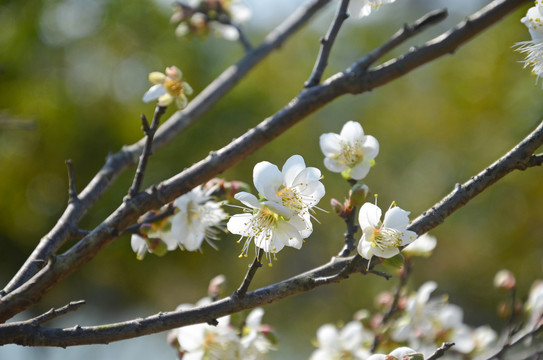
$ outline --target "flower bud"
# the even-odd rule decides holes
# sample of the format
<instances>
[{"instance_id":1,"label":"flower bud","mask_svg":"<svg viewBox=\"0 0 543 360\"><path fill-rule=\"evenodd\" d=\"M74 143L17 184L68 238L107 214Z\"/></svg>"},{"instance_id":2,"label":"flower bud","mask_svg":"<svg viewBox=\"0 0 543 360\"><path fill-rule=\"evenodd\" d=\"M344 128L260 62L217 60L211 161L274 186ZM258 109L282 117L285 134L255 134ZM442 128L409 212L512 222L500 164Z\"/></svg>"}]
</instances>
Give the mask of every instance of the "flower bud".
<instances>
[{"instance_id":1,"label":"flower bud","mask_svg":"<svg viewBox=\"0 0 543 360\"><path fill-rule=\"evenodd\" d=\"M367 197L369 193L369 189L368 186L363 183L359 182L358 182L350 189L349 194L350 201L353 206L359 206L365 203Z\"/></svg>"},{"instance_id":2,"label":"flower bud","mask_svg":"<svg viewBox=\"0 0 543 360\"><path fill-rule=\"evenodd\" d=\"M515 288L516 284L516 280L513 274L513 273L508 270L504 269L498 271L495 276L494 279L494 287L499 288L507 290L511 290Z\"/></svg>"},{"instance_id":3,"label":"flower bud","mask_svg":"<svg viewBox=\"0 0 543 360\"><path fill-rule=\"evenodd\" d=\"M344 204L341 203L341 202L334 198L333 197L330 201L330 202L333 212L337 214L338 216L343 217L345 214Z\"/></svg>"}]
</instances>

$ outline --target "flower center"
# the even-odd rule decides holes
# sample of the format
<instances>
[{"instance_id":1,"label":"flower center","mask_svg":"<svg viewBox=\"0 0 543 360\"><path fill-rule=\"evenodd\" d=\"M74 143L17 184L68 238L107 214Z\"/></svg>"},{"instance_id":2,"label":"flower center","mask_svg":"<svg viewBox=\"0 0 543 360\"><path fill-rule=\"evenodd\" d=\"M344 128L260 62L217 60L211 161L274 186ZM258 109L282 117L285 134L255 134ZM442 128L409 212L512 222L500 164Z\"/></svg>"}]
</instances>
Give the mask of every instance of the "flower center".
<instances>
[{"instance_id":1,"label":"flower center","mask_svg":"<svg viewBox=\"0 0 543 360\"><path fill-rule=\"evenodd\" d=\"M170 94L175 96L179 96L183 91L181 82L169 76L167 76L164 80L163 85Z\"/></svg>"},{"instance_id":2,"label":"flower center","mask_svg":"<svg viewBox=\"0 0 543 360\"><path fill-rule=\"evenodd\" d=\"M371 241L371 246L376 247L382 250L386 249L390 247L397 247L401 246L402 242L401 237L402 233L390 228L382 227L373 229Z\"/></svg>"},{"instance_id":3,"label":"flower center","mask_svg":"<svg viewBox=\"0 0 543 360\"><path fill-rule=\"evenodd\" d=\"M364 156L361 147L356 144L352 145L352 144L342 142L342 152L338 157L338 161L343 164L351 168L355 166L358 163L363 160Z\"/></svg>"},{"instance_id":4,"label":"flower center","mask_svg":"<svg viewBox=\"0 0 543 360\"><path fill-rule=\"evenodd\" d=\"M306 207L301 197L297 192L290 188L281 186L275 195L279 196L282 200L282 205L290 209L297 211L302 211Z\"/></svg>"}]
</instances>

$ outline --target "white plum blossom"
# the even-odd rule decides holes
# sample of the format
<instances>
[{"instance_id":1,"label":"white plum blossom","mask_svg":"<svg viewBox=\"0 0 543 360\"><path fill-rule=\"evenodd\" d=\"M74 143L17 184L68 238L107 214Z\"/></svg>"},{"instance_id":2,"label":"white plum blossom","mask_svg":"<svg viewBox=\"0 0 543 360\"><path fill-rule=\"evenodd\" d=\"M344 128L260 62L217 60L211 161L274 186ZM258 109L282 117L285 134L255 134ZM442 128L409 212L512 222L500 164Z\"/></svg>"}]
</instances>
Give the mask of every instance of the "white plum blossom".
<instances>
[{"instance_id":1,"label":"white plum blossom","mask_svg":"<svg viewBox=\"0 0 543 360\"><path fill-rule=\"evenodd\" d=\"M332 133L325 133L320 136L320 146L323 153L325 155L324 164L327 169L333 172L342 173L347 177L357 180L363 179L368 173L375 159L379 152L379 144L376 138L370 135L365 135L362 127L358 122L348 121L343 127L340 134Z\"/></svg>"},{"instance_id":2,"label":"white plum blossom","mask_svg":"<svg viewBox=\"0 0 543 360\"><path fill-rule=\"evenodd\" d=\"M235 327L231 324L229 315L217 319L217 325L213 326L203 323L186 326L171 330L177 341L175 344L183 360L203 360L207 359L236 360L254 360L265 359L268 352L276 349L265 333L272 332L268 325L260 325L264 312L262 308L257 308L249 312L240 335ZM176 310L188 310L211 303L211 299L206 297L200 300L196 305L184 304L178 306Z\"/></svg>"},{"instance_id":3,"label":"white plum blossom","mask_svg":"<svg viewBox=\"0 0 543 360\"><path fill-rule=\"evenodd\" d=\"M276 350L274 345L267 335L271 331L269 327L261 324L262 318L264 314L264 310L261 308L256 308L250 312L245 321L245 324L240 341L241 348L240 359L249 360L253 360L264 359L267 353L271 350Z\"/></svg>"},{"instance_id":4,"label":"white plum blossom","mask_svg":"<svg viewBox=\"0 0 543 360\"><path fill-rule=\"evenodd\" d=\"M433 236L426 233L417 238L417 239L403 249L401 252L407 256L414 256L429 257L435 248L437 243L437 239Z\"/></svg>"},{"instance_id":5,"label":"white plum blossom","mask_svg":"<svg viewBox=\"0 0 543 360\"><path fill-rule=\"evenodd\" d=\"M516 44L518 51L526 54L526 60L524 61L525 67L532 66L532 74L536 76L538 79L543 77L543 2L540 0L535 0L535 6L528 9L526 16L521 19L521 21L528 29L532 38L531 41L520 42Z\"/></svg>"},{"instance_id":6,"label":"white plum blossom","mask_svg":"<svg viewBox=\"0 0 543 360\"><path fill-rule=\"evenodd\" d=\"M246 241L240 256L246 255L250 244L253 240L256 247L264 250L268 259L272 256L276 259L275 254L281 250L284 246L288 246L300 249L304 240L312 233L311 215L310 213L325 193L324 187L320 181L322 175L318 169L311 167L306 167L303 158L296 154L286 161L281 171L274 165L268 162L260 162L254 166L253 177L255 186L263 198L259 201L255 196L246 192L239 192L234 197L244 204L246 213L233 215L228 222L227 227L230 232L246 237Z\"/></svg>"},{"instance_id":7,"label":"white plum blossom","mask_svg":"<svg viewBox=\"0 0 543 360\"><path fill-rule=\"evenodd\" d=\"M369 261L374 256L385 258L390 258L396 255L400 252L399 247L404 246L412 242L417 238L417 233L407 230L407 228L410 222L408 217L409 212L398 207L393 203L386 213L382 223L380 222L382 211L378 206L370 203L365 203L361 208L359 214L359 224L362 231L362 237L357 248L358 252L361 256Z\"/></svg>"},{"instance_id":8,"label":"white plum blossom","mask_svg":"<svg viewBox=\"0 0 543 360\"><path fill-rule=\"evenodd\" d=\"M151 72L148 77L150 82L154 84L143 96L142 100L145 102L153 101L158 99L158 106L167 106L174 101L179 109L183 109L188 103L187 95L191 95L193 91L192 87L186 82L182 80L183 76L181 70L174 66L166 68L165 73L155 72Z\"/></svg>"},{"instance_id":9,"label":"white plum blossom","mask_svg":"<svg viewBox=\"0 0 543 360\"><path fill-rule=\"evenodd\" d=\"M349 4L349 13L356 18L364 17L370 15L372 11L377 10L383 5L388 4L395 2L395 0L351 0Z\"/></svg>"},{"instance_id":10,"label":"white plum blossom","mask_svg":"<svg viewBox=\"0 0 543 360\"><path fill-rule=\"evenodd\" d=\"M370 354L369 350L375 336L368 330L364 329L363 325L358 321L351 321L340 330L335 326L331 324L326 324L320 327L317 332L317 340L319 348L313 352L310 358L312 360L345 359L362 360L367 359Z\"/></svg>"},{"instance_id":11,"label":"white plum blossom","mask_svg":"<svg viewBox=\"0 0 543 360\"><path fill-rule=\"evenodd\" d=\"M217 325L213 326L203 323L186 326L173 330L174 334L176 335L180 353L183 354L182 359L187 360L220 359L237 359L239 354L240 344L235 328L230 325L230 315L217 319ZM184 304L178 306L176 310L188 310L192 308L209 304L212 300L208 298L202 298L196 305Z\"/></svg>"},{"instance_id":12,"label":"white plum blossom","mask_svg":"<svg viewBox=\"0 0 543 360\"><path fill-rule=\"evenodd\" d=\"M214 202L210 194L215 189L211 188L206 190L200 185L189 192L179 197L174 202L174 206L179 210L172 218L171 236L176 239L180 248L190 251L194 251L200 249L204 239L214 248L212 240L217 240L216 232L215 228L221 228L221 224L228 216L222 209L223 202Z\"/></svg>"},{"instance_id":13,"label":"white plum blossom","mask_svg":"<svg viewBox=\"0 0 543 360\"><path fill-rule=\"evenodd\" d=\"M266 254L266 256L270 261L272 254L275 261L276 259L275 254L281 250L284 246L288 246L300 249L303 243L304 237L301 235L307 233L307 228L306 224L302 218L298 216L291 210L280 204L270 201L259 202L257 198L253 195L245 192L235 194L235 198L247 206L250 213L245 213L233 215L229 220L227 224L227 228L231 233L240 235L246 239L241 256L247 256L248 251L251 241L254 241L256 247L262 249ZM269 264L271 267L271 260Z\"/></svg>"},{"instance_id":14,"label":"white plum blossom","mask_svg":"<svg viewBox=\"0 0 543 360\"><path fill-rule=\"evenodd\" d=\"M543 280L536 280L532 285L528 299L525 304L525 309L528 314L528 321L526 325L527 330L530 331L538 326L543 323Z\"/></svg>"}]
</instances>

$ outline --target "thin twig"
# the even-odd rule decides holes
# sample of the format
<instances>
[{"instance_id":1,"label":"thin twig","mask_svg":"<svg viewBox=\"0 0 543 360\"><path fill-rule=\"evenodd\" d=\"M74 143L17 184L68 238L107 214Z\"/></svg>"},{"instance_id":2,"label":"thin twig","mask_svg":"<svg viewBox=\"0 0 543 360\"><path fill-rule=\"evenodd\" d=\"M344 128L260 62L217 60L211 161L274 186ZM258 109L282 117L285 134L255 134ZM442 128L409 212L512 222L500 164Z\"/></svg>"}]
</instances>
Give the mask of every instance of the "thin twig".
<instances>
[{"instance_id":1,"label":"thin twig","mask_svg":"<svg viewBox=\"0 0 543 360\"><path fill-rule=\"evenodd\" d=\"M234 292L232 296L239 299L244 297L251 283L258 268L262 267L261 259L262 259L264 252L262 249L258 249L258 252L245 277L242 283L238 289Z\"/></svg>"},{"instance_id":2,"label":"thin twig","mask_svg":"<svg viewBox=\"0 0 543 360\"><path fill-rule=\"evenodd\" d=\"M348 210L346 215L342 216L346 224L346 231L344 234L345 244L343 248L337 256L344 257L350 256L355 249L355 245L356 240L354 237L359 228L355 221L357 208L356 206L352 205L350 197L349 198L349 205L345 204L344 207L347 211L348 206ZM357 182L351 179L349 182L352 189Z\"/></svg>"},{"instance_id":3,"label":"thin twig","mask_svg":"<svg viewBox=\"0 0 543 360\"><path fill-rule=\"evenodd\" d=\"M304 84L306 88L318 85L320 82L323 74L328 64L328 59L334 42L344 21L349 17L347 10L349 4L349 0L341 0L333 21L327 33L324 38L321 38L321 47L314 67L309 79Z\"/></svg>"},{"instance_id":4,"label":"thin twig","mask_svg":"<svg viewBox=\"0 0 543 360\"><path fill-rule=\"evenodd\" d=\"M151 214L146 216L137 223L130 226L125 229L122 234L131 234L138 233L142 225L146 224L150 224L164 219L170 217L168 216L174 215L176 207L171 202L165 210L161 210L158 214Z\"/></svg>"},{"instance_id":5,"label":"thin twig","mask_svg":"<svg viewBox=\"0 0 543 360\"><path fill-rule=\"evenodd\" d=\"M61 308L57 309L52 308L49 311L34 318L28 320L26 321L30 323L34 326L38 326L55 318L64 315L64 314L78 310L81 306L85 304L85 300L80 300L78 301L73 301Z\"/></svg>"},{"instance_id":6,"label":"thin twig","mask_svg":"<svg viewBox=\"0 0 543 360\"><path fill-rule=\"evenodd\" d=\"M159 125L160 119L165 112L167 108L164 106L157 105L154 114L152 122L150 126L146 117L143 113L141 116L142 128L146 136L146 143L141 155L131 188L129 190L128 195L125 199L125 202L138 194L140 190L148 159L152 154L152 147L154 136Z\"/></svg>"},{"instance_id":7,"label":"thin twig","mask_svg":"<svg viewBox=\"0 0 543 360\"><path fill-rule=\"evenodd\" d=\"M204 114L221 99L250 71L273 51L281 47L291 36L308 22L332 0L309 0L266 36L262 43L236 63L228 68L192 100L185 109L174 114L160 128L155 136L153 150L163 147L167 144ZM71 237L71 228L77 227L77 224L110 187L121 173L136 164L144 146L145 138L136 143L125 147L115 154L108 156L105 164L81 193L78 205L67 207L57 223L40 241L38 245L16 274L0 293L0 298L4 295L19 287L42 269L42 265Z\"/></svg>"},{"instance_id":8,"label":"thin twig","mask_svg":"<svg viewBox=\"0 0 543 360\"><path fill-rule=\"evenodd\" d=\"M433 354L429 356L426 360L435 360L443 356L448 349L455 345L454 343L450 342L445 342L447 343L443 343L442 346L437 349Z\"/></svg>"},{"instance_id":9,"label":"thin twig","mask_svg":"<svg viewBox=\"0 0 543 360\"><path fill-rule=\"evenodd\" d=\"M68 185L69 191L68 189L69 198L68 203L74 203L78 201L79 201L78 194L75 181L75 177L74 172L72 160L69 159L64 162L66 163L68 174Z\"/></svg>"},{"instance_id":10,"label":"thin twig","mask_svg":"<svg viewBox=\"0 0 543 360\"><path fill-rule=\"evenodd\" d=\"M512 342L511 339L507 339L499 350L493 355L488 358L488 360L497 359L501 359L509 349L517 345L522 343L528 339L534 336L543 330L543 314L542 314L533 329L517 336Z\"/></svg>"}]
</instances>

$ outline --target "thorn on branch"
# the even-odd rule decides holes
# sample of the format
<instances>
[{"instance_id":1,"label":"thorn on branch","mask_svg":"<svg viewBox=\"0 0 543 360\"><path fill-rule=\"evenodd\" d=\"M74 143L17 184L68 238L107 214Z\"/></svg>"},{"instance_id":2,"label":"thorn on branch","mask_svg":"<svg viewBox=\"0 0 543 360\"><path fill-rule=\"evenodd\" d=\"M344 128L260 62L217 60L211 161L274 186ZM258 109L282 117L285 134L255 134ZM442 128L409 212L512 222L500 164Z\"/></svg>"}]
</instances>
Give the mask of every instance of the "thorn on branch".
<instances>
[{"instance_id":1,"label":"thorn on branch","mask_svg":"<svg viewBox=\"0 0 543 360\"><path fill-rule=\"evenodd\" d=\"M76 202L79 201L78 194L75 182L75 178L72 160L70 159L69 159L64 162L66 163L68 174L68 189L69 187L68 193L69 195L68 204L71 204Z\"/></svg>"},{"instance_id":2,"label":"thorn on branch","mask_svg":"<svg viewBox=\"0 0 543 360\"><path fill-rule=\"evenodd\" d=\"M208 322L206 323L212 326L217 326L219 324L217 320L218 319L211 319L205 322Z\"/></svg>"}]
</instances>

